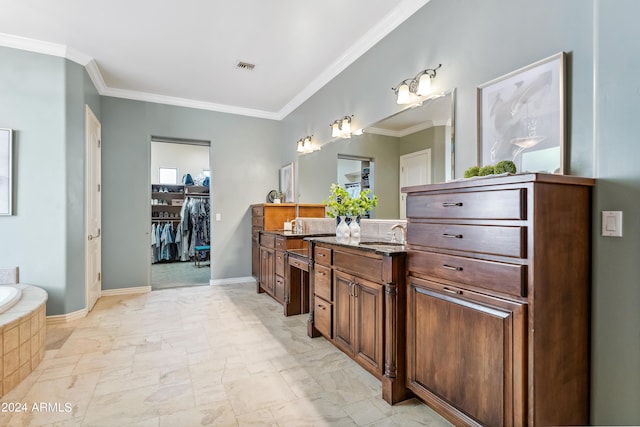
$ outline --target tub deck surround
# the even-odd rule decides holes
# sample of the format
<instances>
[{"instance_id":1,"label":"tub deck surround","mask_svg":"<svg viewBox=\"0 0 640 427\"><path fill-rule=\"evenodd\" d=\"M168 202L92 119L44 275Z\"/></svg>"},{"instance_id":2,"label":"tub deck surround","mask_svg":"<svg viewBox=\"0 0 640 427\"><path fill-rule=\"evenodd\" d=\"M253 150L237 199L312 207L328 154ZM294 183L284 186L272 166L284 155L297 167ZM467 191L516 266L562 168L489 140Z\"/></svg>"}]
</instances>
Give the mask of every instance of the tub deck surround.
<instances>
[{"instance_id":1,"label":"tub deck surround","mask_svg":"<svg viewBox=\"0 0 640 427\"><path fill-rule=\"evenodd\" d=\"M406 388L406 313L405 265L406 251L404 246L382 241L379 236L363 237L357 242L340 243L333 236L308 238L310 249L310 291L312 301L307 330L309 337L317 337L321 335L382 382L382 398L391 405L411 396Z\"/></svg>"},{"instance_id":2,"label":"tub deck surround","mask_svg":"<svg viewBox=\"0 0 640 427\"><path fill-rule=\"evenodd\" d=\"M40 288L23 284L16 284L12 285L6 285L20 290L22 294L21 299L5 312L0 314L0 341L2 345L0 353L0 397L14 388L30 374L38 365L44 356L46 341L46 302L48 298L47 292Z\"/></svg>"}]
</instances>

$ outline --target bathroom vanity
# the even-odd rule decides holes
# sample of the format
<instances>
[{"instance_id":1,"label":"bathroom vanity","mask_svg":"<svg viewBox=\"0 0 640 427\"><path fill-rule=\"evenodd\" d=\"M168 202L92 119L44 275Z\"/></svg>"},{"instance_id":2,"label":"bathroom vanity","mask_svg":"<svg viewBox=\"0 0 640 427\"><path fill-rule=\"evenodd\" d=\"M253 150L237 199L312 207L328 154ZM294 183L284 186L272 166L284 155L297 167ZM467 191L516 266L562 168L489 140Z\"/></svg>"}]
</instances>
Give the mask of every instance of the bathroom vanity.
<instances>
[{"instance_id":1,"label":"bathroom vanity","mask_svg":"<svg viewBox=\"0 0 640 427\"><path fill-rule=\"evenodd\" d=\"M594 180L568 176L537 174L523 174L406 188L408 225L407 386L414 394L457 426L482 426L589 425L589 364L591 197Z\"/></svg>"},{"instance_id":2,"label":"bathroom vanity","mask_svg":"<svg viewBox=\"0 0 640 427\"><path fill-rule=\"evenodd\" d=\"M316 237L309 239L311 258L310 262L311 296L312 301L307 333L312 337L323 336L382 382L382 398L392 405L408 398L405 384L405 311L406 303L405 280L405 246L362 238L358 242L340 243L333 237Z\"/></svg>"}]
</instances>

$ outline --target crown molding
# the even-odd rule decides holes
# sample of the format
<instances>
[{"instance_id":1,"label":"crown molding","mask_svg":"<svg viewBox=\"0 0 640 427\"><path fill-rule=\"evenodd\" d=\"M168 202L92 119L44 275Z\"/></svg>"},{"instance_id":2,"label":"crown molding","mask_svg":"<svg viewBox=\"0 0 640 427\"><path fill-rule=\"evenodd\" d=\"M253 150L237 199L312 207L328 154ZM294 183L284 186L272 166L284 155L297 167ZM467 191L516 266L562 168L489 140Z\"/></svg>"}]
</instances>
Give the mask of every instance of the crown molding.
<instances>
[{"instance_id":1,"label":"crown molding","mask_svg":"<svg viewBox=\"0 0 640 427\"><path fill-rule=\"evenodd\" d=\"M282 119L275 113L267 111L251 109L188 99L135 91L120 89L106 87L100 95L120 98L171 105L218 112L275 120Z\"/></svg>"}]
</instances>

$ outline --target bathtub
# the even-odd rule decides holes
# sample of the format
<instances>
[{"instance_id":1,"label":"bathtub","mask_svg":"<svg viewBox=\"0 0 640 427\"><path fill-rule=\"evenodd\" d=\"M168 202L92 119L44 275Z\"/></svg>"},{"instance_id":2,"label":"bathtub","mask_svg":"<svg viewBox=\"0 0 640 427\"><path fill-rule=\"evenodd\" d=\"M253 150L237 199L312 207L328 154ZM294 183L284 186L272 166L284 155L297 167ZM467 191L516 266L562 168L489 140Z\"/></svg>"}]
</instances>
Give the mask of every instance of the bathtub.
<instances>
[{"instance_id":1,"label":"bathtub","mask_svg":"<svg viewBox=\"0 0 640 427\"><path fill-rule=\"evenodd\" d=\"M20 299L22 295L22 291L18 288L10 285L4 285L0 287L0 313L4 313L16 304Z\"/></svg>"},{"instance_id":2,"label":"bathtub","mask_svg":"<svg viewBox=\"0 0 640 427\"><path fill-rule=\"evenodd\" d=\"M22 284L13 284L9 285L0 285L0 361L2 365L0 371L0 397L14 388L30 374L38 365L44 356L46 344L46 302L48 298L47 292L39 287Z\"/></svg>"}]
</instances>

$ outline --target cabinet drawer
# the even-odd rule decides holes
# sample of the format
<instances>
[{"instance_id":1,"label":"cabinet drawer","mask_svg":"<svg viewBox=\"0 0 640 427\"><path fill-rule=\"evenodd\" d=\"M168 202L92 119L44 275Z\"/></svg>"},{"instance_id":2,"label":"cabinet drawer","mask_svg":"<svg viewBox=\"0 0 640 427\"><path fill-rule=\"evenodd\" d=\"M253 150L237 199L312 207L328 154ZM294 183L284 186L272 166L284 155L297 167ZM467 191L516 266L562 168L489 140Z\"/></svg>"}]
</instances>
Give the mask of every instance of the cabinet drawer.
<instances>
[{"instance_id":1,"label":"cabinet drawer","mask_svg":"<svg viewBox=\"0 0 640 427\"><path fill-rule=\"evenodd\" d=\"M274 284L274 293L273 295L276 300L282 304L283 302L284 304L285 290L285 283L284 278L276 275L275 277Z\"/></svg>"},{"instance_id":2,"label":"cabinet drawer","mask_svg":"<svg viewBox=\"0 0 640 427\"><path fill-rule=\"evenodd\" d=\"M519 220L526 219L526 189L513 189L511 190L503 190L489 191L422 195L424 194L409 195L406 208L407 218L425 218L484 219Z\"/></svg>"},{"instance_id":3,"label":"cabinet drawer","mask_svg":"<svg viewBox=\"0 0 640 427\"><path fill-rule=\"evenodd\" d=\"M316 296L314 299L314 326L321 334L330 339L332 338L332 304Z\"/></svg>"},{"instance_id":4,"label":"cabinet drawer","mask_svg":"<svg viewBox=\"0 0 640 427\"><path fill-rule=\"evenodd\" d=\"M274 248L275 246L275 237L272 235L268 235L260 233L260 245L265 247Z\"/></svg>"},{"instance_id":5,"label":"cabinet drawer","mask_svg":"<svg viewBox=\"0 0 640 427\"><path fill-rule=\"evenodd\" d=\"M252 227L262 229L264 228L264 217L262 216L255 216L253 217L252 218Z\"/></svg>"},{"instance_id":6,"label":"cabinet drawer","mask_svg":"<svg viewBox=\"0 0 640 427\"><path fill-rule=\"evenodd\" d=\"M276 251L275 254L275 274L284 277L285 267L285 259L284 252L280 251Z\"/></svg>"},{"instance_id":7,"label":"cabinet drawer","mask_svg":"<svg viewBox=\"0 0 640 427\"><path fill-rule=\"evenodd\" d=\"M255 205L257 206L252 206L252 215L253 217L258 216L263 216L264 214L264 207L261 205Z\"/></svg>"},{"instance_id":8,"label":"cabinet drawer","mask_svg":"<svg viewBox=\"0 0 640 427\"><path fill-rule=\"evenodd\" d=\"M304 261L296 258L290 255L289 256L288 261L289 265L290 265L298 269L305 271L309 271L309 266L307 261Z\"/></svg>"},{"instance_id":9,"label":"cabinet drawer","mask_svg":"<svg viewBox=\"0 0 640 427\"><path fill-rule=\"evenodd\" d=\"M382 261L383 260L344 252L335 250L334 253L334 267L339 268L345 271L373 280L378 281L382 280Z\"/></svg>"},{"instance_id":10,"label":"cabinet drawer","mask_svg":"<svg viewBox=\"0 0 640 427\"><path fill-rule=\"evenodd\" d=\"M314 280L315 288L314 292L316 296L319 296L323 298L328 301L332 301L332 270L329 268L320 265L316 265L314 271Z\"/></svg>"},{"instance_id":11,"label":"cabinet drawer","mask_svg":"<svg viewBox=\"0 0 640 427\"><path fill-rule=\"evenodd\" d=\"M513 227L470 225L417 223L409 223L407 227L408 243L414 245L475 252L521 258L526 258L526 227L513 226Z\"/></svg>"},{"instance_id":12,"label":"cabinet drawer","mask_svg":"<svg viewBox=\"0 0 640 427\"><path fill-rule=\"evenodd\" d=\"M314 258L315 262L324 265L330 266L332 263L332 249L316 246L314 248Z\"/></svg>"},{"instance_id":13,"label":"cabinet drawer","mask_svg":"<svg viewBox=\"0 0 640 427\"><path fill-rule=\"evenodd\" d=\"M526 297L527 290L526 273L526 266L488 261L463 257L428 252L410 251L408 255L408 271L420 274L483 288L519 297Z\"/></svg>"},{"instance_id":14,"label":"cabinet drawer","mask_svg":"<svg viewBox=\"0 0 640 427\"><path fill-rule=\"evenodd\" d=\"M286 238L282 237L276 237L275 240L275 246L276 250L280 250L283 251L287 249L287 243Z\"/></svg>"}]
</instances>

